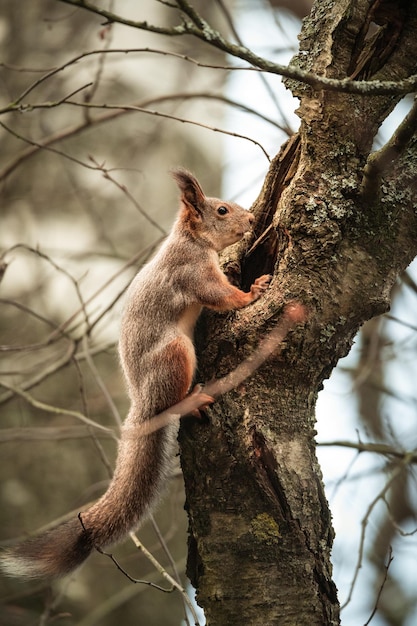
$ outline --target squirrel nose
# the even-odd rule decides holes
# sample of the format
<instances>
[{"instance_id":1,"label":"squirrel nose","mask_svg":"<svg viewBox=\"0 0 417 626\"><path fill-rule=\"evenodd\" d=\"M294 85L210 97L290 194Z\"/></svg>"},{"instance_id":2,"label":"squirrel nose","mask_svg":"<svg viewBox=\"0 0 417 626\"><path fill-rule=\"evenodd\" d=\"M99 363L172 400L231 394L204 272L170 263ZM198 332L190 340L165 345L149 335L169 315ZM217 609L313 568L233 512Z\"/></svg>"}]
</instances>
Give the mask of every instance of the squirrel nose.
<instances>
[{"instance_id":1,"label":"squirrel nose","mask_svg":"<svg viewBox=\"0 0 417 626\"><path fill-rule=\"evenodd\" d=\"M248 217L249 223L252 225L255 219L254 215L250 213L249 212Z\"/></svg>"}]
</instances>

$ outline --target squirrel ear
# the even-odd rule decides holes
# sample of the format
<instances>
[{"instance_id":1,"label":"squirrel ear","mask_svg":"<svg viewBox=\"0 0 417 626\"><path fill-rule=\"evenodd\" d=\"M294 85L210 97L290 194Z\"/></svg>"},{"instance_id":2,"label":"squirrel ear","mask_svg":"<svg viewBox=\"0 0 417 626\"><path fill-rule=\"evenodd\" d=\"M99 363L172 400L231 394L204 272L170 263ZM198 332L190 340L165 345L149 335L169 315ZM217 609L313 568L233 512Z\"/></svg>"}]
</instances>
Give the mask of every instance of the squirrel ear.
<instances>
[{"instance_id":1,"label":"squirrel ear","mask_svg":"<svg viewBox=\"0 0 417 626\"><path fill-rule=\"evenodd\" d=\"M201 211L201 206L205 199L205 195L197 179L188 171L182 168L177 168L170 171L177 184L181 192L181 200L189 207L195 209L200 215Z\"/></svg>"}]
</instances>

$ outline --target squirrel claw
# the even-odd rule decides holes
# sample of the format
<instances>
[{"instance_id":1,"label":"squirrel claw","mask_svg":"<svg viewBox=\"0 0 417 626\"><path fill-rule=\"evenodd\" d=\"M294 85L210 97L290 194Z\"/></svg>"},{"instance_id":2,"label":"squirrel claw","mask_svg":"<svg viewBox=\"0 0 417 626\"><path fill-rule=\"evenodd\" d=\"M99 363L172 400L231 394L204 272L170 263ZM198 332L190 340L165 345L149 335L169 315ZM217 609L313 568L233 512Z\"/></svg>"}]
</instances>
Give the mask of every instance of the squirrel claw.
<instances>
[{"instance_id":1,"label":"squirrel claw","mask_svg":"<svg viewBox=\"0 0 417 626\"><path fill-rule=\"evenodd\" d=\"M208 394L203 391L203 384L196 384L190 394L190 396L194 396L198 400L199 404L198 408L191 410L190 414L198 418L202 418L201 412L209 408L212 403L214 402L214 398Z\"/></svg>"},{"instance_id":2,"label":"squirrel claw","mask_svg":"<svg viewBox=\"0 0 417 626\"><path fill-rule=\"evenodd\" d=\"M267 275L263 275L257 278L254 283L256 286L262 289L267 289L273 277L272 275L268 274Z\"/></svg>"}]
</instances>

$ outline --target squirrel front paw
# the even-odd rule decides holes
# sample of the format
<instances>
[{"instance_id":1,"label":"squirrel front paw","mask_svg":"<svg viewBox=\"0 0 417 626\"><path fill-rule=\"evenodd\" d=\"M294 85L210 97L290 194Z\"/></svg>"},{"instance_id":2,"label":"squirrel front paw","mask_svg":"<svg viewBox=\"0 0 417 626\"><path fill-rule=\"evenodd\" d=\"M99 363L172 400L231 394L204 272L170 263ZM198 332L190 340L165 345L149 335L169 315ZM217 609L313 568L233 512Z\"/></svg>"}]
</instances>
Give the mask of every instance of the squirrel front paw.
<instances>
[{"instance_id":1,"label":"squirrel front paw","mask_svg":"<svg viewBox=\"0 0 417 626\"><path fill-rule=\"evenodd\" d=\"M255 299L259 298L262 293L266 291L272 279L272 275L263 275L255 280L251 287L251 292L254 298Z\"/></svg>"}]
</instances>

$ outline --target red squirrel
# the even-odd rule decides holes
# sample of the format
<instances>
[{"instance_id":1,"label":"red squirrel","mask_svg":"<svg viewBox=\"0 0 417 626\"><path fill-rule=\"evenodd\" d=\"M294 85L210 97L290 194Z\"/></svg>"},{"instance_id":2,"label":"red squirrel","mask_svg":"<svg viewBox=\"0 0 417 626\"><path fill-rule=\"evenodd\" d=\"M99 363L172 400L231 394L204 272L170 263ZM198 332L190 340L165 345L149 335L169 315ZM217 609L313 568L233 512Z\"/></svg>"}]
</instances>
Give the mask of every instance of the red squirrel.
<instances>
[{"instance_id":1,"label":"red squirrel","mask_svg":"<svg viewBox=\"0 0 417 626\"><path fill-rule=\"evenodd\" d=\"M4 552L0 558L1 567L8 575L50 578L64 575L79 567L95 548L101 549L124 538L130 531L136 529L153 506L170 469L170 460L175 442L177 427L171 424L144 436L139 430L148 420L182 400L190 390L196 366L193 332L195 324L203 306L219 311L238 309L256 300L268 287L271 277L266 274L258 278L247 293L230 284L219 265L218 252L241 239L250 230L254 219L253 215L236 204L205 196L197 179L185 169L176 169L172 173L181 193L180 210L171 232L154 257L139 271L128 289L121 325L119 346L120 358L131 402L129 413L123 425L114 475L106 492L97 502L77 516Z\"/></svg>"}]
</instances>

